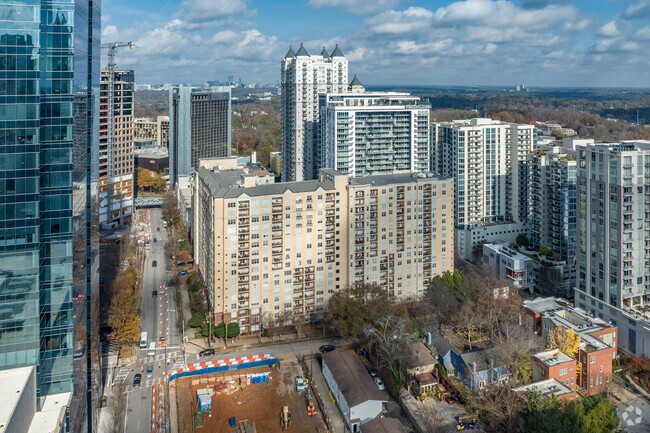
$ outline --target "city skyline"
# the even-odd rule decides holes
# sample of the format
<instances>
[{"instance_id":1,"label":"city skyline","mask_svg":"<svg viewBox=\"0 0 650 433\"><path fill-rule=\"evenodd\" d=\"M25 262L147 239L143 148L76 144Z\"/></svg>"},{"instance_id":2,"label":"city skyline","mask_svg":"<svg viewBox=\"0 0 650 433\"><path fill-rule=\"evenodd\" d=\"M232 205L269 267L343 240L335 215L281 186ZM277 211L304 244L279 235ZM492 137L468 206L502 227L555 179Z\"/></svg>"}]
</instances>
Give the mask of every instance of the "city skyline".
<instances>
[{"instance_id":1,"label":"city skyline","mask_svg":"<svg viewBox=\"0 0 650 433\"><path fill-rule=\"evenodd\" d=\"M355 1L306 0L298 4L236 0L209 2L205 0L170 0L163 4L150 0L139 2L137 8L123 0L105 1L106 13L103 18L103 41L134 40L137 49L117 54L120 67L137 69L142 83L203 82L235 75L247 81L277 82L280 61L290 44L297 49L302 41L309 53L318 53L324 45L330 52L338 42L350 61L350 74L356 74L368 85L511 85L522 83L532 86L649 87L650 79L643 72L650 62L642 56L642 48L650 38L650 1L556 1L536 0L514 1L469 0L457 2L384 0L370 5ZM404 79L407 68L411 75Z\"/></svg>"}]
</instances>

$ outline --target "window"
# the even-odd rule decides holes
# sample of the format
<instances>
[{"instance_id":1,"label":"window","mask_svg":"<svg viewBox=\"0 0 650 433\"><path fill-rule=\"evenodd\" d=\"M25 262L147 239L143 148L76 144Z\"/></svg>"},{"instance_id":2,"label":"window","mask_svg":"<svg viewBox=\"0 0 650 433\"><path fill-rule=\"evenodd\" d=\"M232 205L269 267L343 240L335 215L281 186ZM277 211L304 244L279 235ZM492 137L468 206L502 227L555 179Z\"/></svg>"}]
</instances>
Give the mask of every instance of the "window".
<instances>
[{"instance_id":1,"label":"window","mask_svg":"<svg viewBox=\"0 0 650 433\"><path fill-rule=\"evenodd\" d=\"M562 376L567 374L567 368L562 368L564 369L560 369L559 374L561 376Z\"/></svg>"},{"instance_id":2,"label":"window","mask_svg":"<svg viewBox=\"0 0 650 433\"><path fill-rule=\"evenodd\" d=\"M590 364L591 362L592 364L596 362L596 357L594 356L592 356L590 360Z\"/></svg>"}]
</instances>

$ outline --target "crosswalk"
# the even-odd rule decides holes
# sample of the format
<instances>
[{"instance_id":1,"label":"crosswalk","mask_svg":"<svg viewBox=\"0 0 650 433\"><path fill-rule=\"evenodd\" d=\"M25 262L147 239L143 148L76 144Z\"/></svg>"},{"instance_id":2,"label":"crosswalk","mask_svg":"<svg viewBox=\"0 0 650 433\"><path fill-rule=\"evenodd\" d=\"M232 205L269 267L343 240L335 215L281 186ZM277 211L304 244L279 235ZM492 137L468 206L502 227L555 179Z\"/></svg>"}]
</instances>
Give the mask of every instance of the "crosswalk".
<instances>
[{"instance_id":1,"label":"crosswalk","mask_svg":"<svg viewBox=\"0 0 650 433\"><path fill-rule=\"evenodd\" d=\"M172 363L175 357L177 359L182 358L182 353L179 351L168 351L166 355L163 353L157 354L154 356L147 356L149 357L139 359L137 362L138 365L147 364L154 362L160 362L170 359Z\"/></svg>"}]
</instances>

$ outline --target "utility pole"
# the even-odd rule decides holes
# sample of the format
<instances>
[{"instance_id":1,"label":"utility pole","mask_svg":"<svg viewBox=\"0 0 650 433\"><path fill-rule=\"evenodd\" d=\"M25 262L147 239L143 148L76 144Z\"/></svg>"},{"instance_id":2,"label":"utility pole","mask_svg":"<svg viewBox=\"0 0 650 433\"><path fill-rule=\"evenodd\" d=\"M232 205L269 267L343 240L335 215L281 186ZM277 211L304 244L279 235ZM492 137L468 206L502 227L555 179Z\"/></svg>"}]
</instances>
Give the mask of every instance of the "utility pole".
<instances>
[{"instance_id":1,"label":"utility pole","mask_svg":"<svg viewBox=\"0 0 650 433\"><path fill-rule=\"evenodd\" d=\"M107 60L108 80L108 97L107 120L107 208L108 210L107 215L112 215L112 203L114 192L113 180L114 174L113 167L114 163L113 159L114 155L114 131L115 121L114 108L115 74L116 63L115 62L115 49L122 47L134 48L134 43L131 41L127 42L114 42L101 44L101 48L108 48Z\"/></svg>"}]
</instances>

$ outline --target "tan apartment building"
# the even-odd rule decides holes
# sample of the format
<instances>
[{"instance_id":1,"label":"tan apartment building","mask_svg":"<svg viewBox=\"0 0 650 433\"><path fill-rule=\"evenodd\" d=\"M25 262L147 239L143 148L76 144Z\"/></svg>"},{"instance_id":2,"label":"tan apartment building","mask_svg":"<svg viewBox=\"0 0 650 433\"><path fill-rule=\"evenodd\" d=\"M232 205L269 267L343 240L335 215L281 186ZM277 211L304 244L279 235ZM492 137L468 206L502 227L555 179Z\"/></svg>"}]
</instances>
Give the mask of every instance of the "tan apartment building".
<instances>
[{"instance_id":1,"label":"tan apartment building","mask_svg":"<svg viewBox=\"0 0 650 433\"><path fill-rule=\"evenodd\" d=\"M100 120L99 137L100 143L99 166L99 220L100 226L108 227L130 223L133 209L134 149L134 75L133 70L115 70L113 104L113 148L111 153L109 146L109 120L108 116L109 94L109 71L102 68L100 78Z\"/></svg>"},{"instance_id":2,"label":"tan apartment building","mask_svg":"<svg viewBox=\"0 0 650 433\"><path fill-rule=\"evenodd\" d=\"M169 141L169 116L157 116L155 120L150 118L135 118L134 123L135 127L134 134L136 140L150 140L155 141L157 146L168 147Z\"/></svg>"},{"instance_id":3,"label":"tan apartment building","mask_svg":"<svg viewBox=\"0 0 650 433\"><path fill-rule=\"evenodd\" d=\"M322 169L317 180L271 184L268 175L237 165L236 158L202 160L194 182L194 211L193 232L195 259L207 287L209 300L216 322L238 321L243 333L258 332L263 317L288 324L324 315L331 294L356 282L377 284L384 288L399 302L413 301L421 297L433 276L453 268L453 184L451 179L424 175L399 174L352 178L331 169Z\"/></svg>"}]
</instances>

